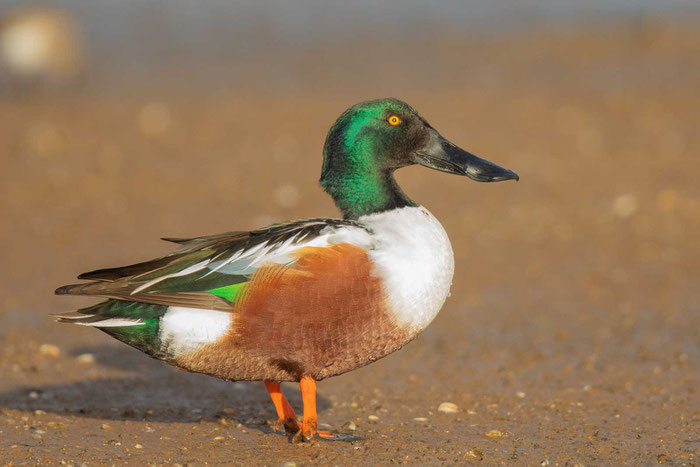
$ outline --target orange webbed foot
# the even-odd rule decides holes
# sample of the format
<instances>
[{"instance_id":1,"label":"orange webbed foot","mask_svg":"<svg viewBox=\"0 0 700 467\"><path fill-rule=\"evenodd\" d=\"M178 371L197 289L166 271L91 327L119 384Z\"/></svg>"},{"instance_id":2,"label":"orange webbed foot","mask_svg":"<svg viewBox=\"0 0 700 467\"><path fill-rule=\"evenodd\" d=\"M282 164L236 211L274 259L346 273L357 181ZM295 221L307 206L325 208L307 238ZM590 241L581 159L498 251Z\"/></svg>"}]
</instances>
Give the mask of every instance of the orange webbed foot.
<instances>
[{"instance_id":1,"label":"orange webbed foot","mask_svg":"<svg viewBox=\"0 0 700 467\"><path fill-rule=\"evenodd\" d=\"M302 424L298 423L294 411L282 393L280 384L276 382L264 381L276 409L278 420L273 426L273 430L279 432L283 430L288 434L293 434L292 442L312 442L316 440L337 441L351 441L360 440L362 437L317 429L316 396L316 384L314 379L310 377L303 377L300 382L304 409Z\"/></svg>"},{"instance_id":2,"label":"orange webbed foot","mask_svg":"<svg viewBox=\"0 0 700 467\"><path fill-rule=\"evenodd\" d=\"M334 433L330 431L326 430L317 430L316 436L320 439L327 441L342 441L347 442L361 440L362 437L355 435L342 434Z\"/></svg>"},{"instance_id":3,"label":"orange webbed foot","mask_svg":"<svg viewBox=\"0 0 700 467\"><path fill-rule=\"evenodd\" d=\"M292 438L292 442L297 443L309 442L313 443L319 440L326 441L341 441L346 442L357 441L363 439L359 436L335 433L328 430L304 431L303 428Z\"/></svg>"}]
</instances>

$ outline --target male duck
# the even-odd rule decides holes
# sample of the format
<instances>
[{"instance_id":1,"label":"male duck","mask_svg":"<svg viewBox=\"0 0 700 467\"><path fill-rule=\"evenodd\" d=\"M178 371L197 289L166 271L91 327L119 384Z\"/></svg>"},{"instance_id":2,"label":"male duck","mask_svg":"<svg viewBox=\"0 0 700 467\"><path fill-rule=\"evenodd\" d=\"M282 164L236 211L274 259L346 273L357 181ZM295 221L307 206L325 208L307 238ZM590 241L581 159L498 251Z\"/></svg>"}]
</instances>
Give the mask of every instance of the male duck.
<instances>
[{"instance_id":1,"label":"male duck","mask_svg":"<svg viewBox=\"0 0 700 467\"><path fill-rule=\"evenodd\" d=\"M107 301L57 317L62 322L93 326L151 356L183 369L229 380L264 380L277 412L279 425L302 440L334 437L329 432L317 429L316 381L353 370L394 352L416 337L435 317L449 293L454 269L453 251L445 231L429 211L406 196L392 177L395 169L416 164L486 182L519 179L515 173L470 154L447 141L412 108L398 99L379 99L356 104L343 113L331 128L325 142L321 184L342 212L344 219L308 219L273 225L256 230L185 239L165 239L181 245L170 254L153 260L124 267L97 270L78 276L91 282L60 287L55 293L106 297ZM303 404L302 426L279 388L282 381L300 382Z\"/></svg>"}]
</instances>

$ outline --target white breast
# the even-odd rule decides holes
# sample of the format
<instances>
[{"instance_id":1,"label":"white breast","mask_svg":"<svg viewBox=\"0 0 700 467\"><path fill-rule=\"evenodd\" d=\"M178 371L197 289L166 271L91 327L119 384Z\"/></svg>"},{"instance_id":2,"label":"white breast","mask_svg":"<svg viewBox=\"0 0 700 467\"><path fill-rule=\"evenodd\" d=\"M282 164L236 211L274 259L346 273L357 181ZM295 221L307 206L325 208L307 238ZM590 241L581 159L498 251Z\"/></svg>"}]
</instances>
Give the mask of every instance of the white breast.
<instances>
[{"instance_id":1,"label":"white breast","mask_svg":"<svg viewBox=\"0 0 700 467\"><path fill-rule=\"evenodd\" d=\"M362 217L358 220L373 230L374 247L369 252L370 257L375 264L375 273L381 277L389 302L398 324L409 329L412 334L422 331L437 315L449 293L454 270L454 257L450 242L444 229L434 216L425 207L408 207Z\"/></svg>"}]
</instances>

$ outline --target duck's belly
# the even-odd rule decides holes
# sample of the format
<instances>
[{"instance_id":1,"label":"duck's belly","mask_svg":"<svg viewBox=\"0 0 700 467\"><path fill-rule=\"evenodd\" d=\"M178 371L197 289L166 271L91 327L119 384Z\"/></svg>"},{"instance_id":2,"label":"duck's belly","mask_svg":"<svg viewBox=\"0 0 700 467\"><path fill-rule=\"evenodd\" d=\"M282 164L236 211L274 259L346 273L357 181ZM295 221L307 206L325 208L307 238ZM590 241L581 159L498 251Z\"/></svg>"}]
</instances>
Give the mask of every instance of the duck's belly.
<instances>
[{"instance_id":1,"label":"duck's belly","mask_svg":"<svg viewBox=\"0 0 700 467\"><path fill-rule=\"evenodd\" d=\"M373 248L366 249L347 243L320 248L309 247L302 252L293 267L273 264L259 268L231 315L228 330L209 343L177 346L177 339L171 339L171 363L185 369L231 380L256 380L297 381L303 376L311 376L318 380L343 373L372 362L400 348L420 333L437 314L449 292L453 270L452 250L442 227L428 211L420 207L403 209L366 217L366 222L373 230L376 242Z\"/></svg>"},{"instance_id":2,"label":"duck's belly","mask_svg":"<svg viewBox=\"0 0 700 467\"><path fill-rule=\"evenodd\" d=\"M285 324L280 328L269 327L259 329L253 334L233 333L213 343L175 357L170 363L187 370L230 380L244 380L299 381L302 376L311 376L317 380L341 374L368 364L399 349L413 337L407 330L399 328L385 315L375 315L371 309L354 310L365 319L333 319L328 319L322 322L313 322L312 318L302 318Z\"/></svg>"}]
</instances>

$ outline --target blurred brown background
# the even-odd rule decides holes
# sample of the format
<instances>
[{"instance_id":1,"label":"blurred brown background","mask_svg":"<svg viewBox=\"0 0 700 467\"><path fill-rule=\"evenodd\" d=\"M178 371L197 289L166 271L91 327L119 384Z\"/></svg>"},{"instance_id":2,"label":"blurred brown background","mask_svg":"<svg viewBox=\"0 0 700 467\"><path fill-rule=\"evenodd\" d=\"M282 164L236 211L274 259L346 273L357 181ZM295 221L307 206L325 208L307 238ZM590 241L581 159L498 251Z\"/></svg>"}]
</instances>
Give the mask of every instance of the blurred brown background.
<instances>
[{"instance_id":1,"label":"blurred brown background","mask_svg":"<svg viewBox=\"0 0 700 467\"><path fill-rule=\"evenodd\" d=\"M0 213L0 257L4 265L0 288L0 459L10 463L214 462L375 464L465 462L558 465L613 463L695 465L699 446L700 210L698 107L700 75L700 11L695 2L585 1L358 2L348 5L324 2L93 2L70 0L44 5L4 1L0 10ZM317 184L325 132L342 110L359 101L388 95L406 100L453 142L519 173L520 183L481 184L420 168L406 168L397 175L406 192L440 218L452 241L457 261L452 295L431 327L415 343L375 364L320 384L320 420L337 427L352 421L366 440L355 444L290 445L265 424L275 416L262 384L225 382L179 372L91 329L57 325L46 315L86 304L82 299L53 297L53 289L84 271L146 259L168 251L160 236L193 236L254 227L291 218L338 215ZM455 415L436 411L445 400L458 405ZM299 405L298 390L289 385L292 403Z\"/></svg>"}]
</instances>

